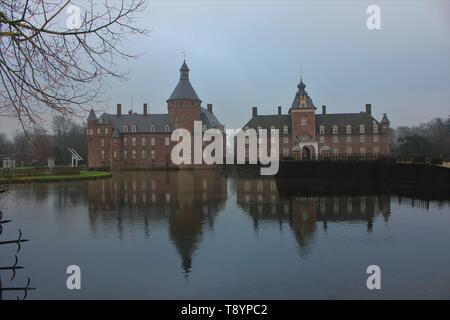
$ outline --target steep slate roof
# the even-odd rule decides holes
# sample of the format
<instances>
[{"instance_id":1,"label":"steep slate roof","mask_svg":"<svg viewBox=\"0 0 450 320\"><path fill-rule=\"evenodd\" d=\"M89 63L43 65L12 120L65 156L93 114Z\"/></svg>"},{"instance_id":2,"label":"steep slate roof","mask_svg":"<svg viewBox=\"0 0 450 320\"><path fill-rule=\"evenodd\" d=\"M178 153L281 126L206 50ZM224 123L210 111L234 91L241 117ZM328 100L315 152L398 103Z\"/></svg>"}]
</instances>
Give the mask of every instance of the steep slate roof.
<instances>
[{"instance_id":1,"label":"steep slate roof","mask_svg":"<svg viewBox=\"0 0 450 320\"><path fill-rule=\"evenodd\" d=\"M129 128L129 133L131 133L131 126L136 124L136 133L151 133L151 126L154 125L157 133L165 132L165 126L169 124L171 132L170 118L168 114L150 114L146 115L140 114L126 114L118 116L113 114L105 113L98 119L98 123L103 124L110 124L113 128L113 137L118 137L120 133L123 133L123 127L128 124ZM205 108L200 108L200 119L205 125L206 123L208 129L215 127L220 123L216 117Z\"/></svg>"},{"instance_id":2,"label":"steep slate roof","mask_svg":"<svg viewBox=\"0 0 450 320\"><path fill-rule=\"evenodd\" d=\"M290 133L291 127L291 116L289 115L259 115L255 117L254 117L248 121L244 128L246 127L256 129L260 126L263 129L269 129L273 125L276 129L283 130L283 126L287 125Z\"/></svg>"},{"instance_id":3,"label":"steep slate roof","mask_svg":"<svg viewBox=\"0 0 450 320\"><path fill-rule=\"evenodd\" d=\"M387 119L387 114L385 113L383 113L383 116L381 120L381 123L388 123L390 122L388 118Z\"/></svg>"},{"instance_id":4,"label":"steep slate roof","mask_svg":"<svg viewBox=\"0 0 450 320\"><path fill-rule=\"evenodd\" d=\"M91 109L88 117L88 121L93 121L97 120L97 118L94 110L93 109L92 107Z\"/></svg>"},{"instance_id":5,"label":"steep slate roof","mask_svg":"<svg viewBox=\"0 0 450 320\"><path fill-rule=\"evenodd\" d=\"M373 123L379 125L379 131L381 134L382 130L379 122L370 115L364 112L359 113L348 113L328 114L324 115L318 114L315 115L316 127L316 131L319 131L319 126L324 125L326 134L332 134L333 130L333 125L337 125L339 133L346 133L346 125L352 125L352 134L359 133L359 125L364 124L366 133L373 133ZM280 130L280 134L284 125L288 125L289 131L291 133L291 115L259 115L252 118L244 127L256 129L259 126L264 129L269 129L272 125Z\"/></svg>"},{"instance_id":6,"label":"steep slate roof","mask_svg":"<svg viewBox=\"0 0 450 320\"><path fill-rule=\"evenodd\" d=\"M185 61L184 62L180 69L180 79L177 85L167 101L167 102L177 100L190 100L197 101L201 102L201 101L196 93L189 80L189 69Z\"/></svg>"},{"instance_id":7,"label":"steep slate roof","mask_svg":"<svg viewBox=\"0 0 450 320\"><path fill-rule=\"evenodd\" d=\"M136 124L136 132L140 133L145 132L151 132L151 126L154 125L155 127L155 132L165 132L165 126L168 125L170 126L170 120L168 114L151 114L147 115L139 114L127 114L118 116L111 114L105 113L98 119L98 123L103 124L109 124L119 132L117 133L122 133L125 125L129 125L129 132L131 132L131 126Z\"/></svg>"},{"instance_id":8,"label":"steep slate roof","mask_svg":"<svg viewBox=\"0 0 450 320\"><path fill-rule=\"evenodd\" d=\"M338 125L338 133L345 133L347 124L352 126L352 134L359 133L359 127L362 123L365 127L365 133L373 133L373 124L379 125L379 132L382 132L382 130L379 122L370 115L365 112L361 112L359 113L348 113L326 114L325 115L321 114L316 115L316 129L318 130L319 126L322 125L325 127L325 134L332 134L333 125Z\"/></svg>"}]
</instances>

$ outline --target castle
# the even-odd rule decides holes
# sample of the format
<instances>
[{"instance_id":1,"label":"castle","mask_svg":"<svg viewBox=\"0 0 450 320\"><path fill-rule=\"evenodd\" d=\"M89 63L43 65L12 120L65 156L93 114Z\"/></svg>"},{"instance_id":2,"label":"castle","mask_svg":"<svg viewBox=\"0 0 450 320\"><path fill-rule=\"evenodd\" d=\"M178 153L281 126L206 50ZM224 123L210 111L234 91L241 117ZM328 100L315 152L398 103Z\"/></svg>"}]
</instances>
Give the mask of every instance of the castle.
<instances>
[{"instance_id":1,"label":"castle","mask_svg":"<svg viewBox=\"0 0 450 320\"><path fill-rule=\"evenodd\" d=\"M103 113L98 119L93 109L90 113L87 122L88 152L88 168L109 168L113 170L177 167L171 159L171 150L176 142L171 141L172 131L181 128L194 133L194 121L201 121L203 132L214 127L224 134L225 128L213 113L212 104L208 104L206 109L201 106L201 101L191 84L189 78L189 68L184 60L180 70L180 79L167 101L168 114L150 114L148 108L148 104L144 103L142 114L132 113L122 114L122 105L117 103L117 114ZM379 122L372 116L370 104L366 104L365 110L359 113L344 113L328 114L323 104L321 114L316 114L316 107L305 89L306 85L300 80L297 93L287 114L283 114L280 106L276 115L258 115L257 108L253 106L252 117L244 127L244 130L253 129L257 130L266 129L269 133L273 129L279 129L279 158L313 159L321 157L361 157L389 155L389 121L385 113ZM246 143L246 158L250 144Z\"/></svg>"},{"instance_id":2,"label":"castle","mask_svg":"<svg viewBox=\"0 0 450 320\"><path fill-rule=\"evenodd\" d=\"M305 90L306 86L301 78L298 89L287 115L282 113L282 107L278 106L278 113L274 115L258 115L257 108L253 106L252 117L244 127L244 130L251 129L266 129L269 133L271 129L279 129L279 152L280 158L310 159L321 157L362 157L388 155L389 151L389 121L385 113L379 122L372 115L371 104L366 104L365 110L359 113L344 113L328 114L323 104L321 114L316 114L316 108L311 98Z\"/></svg>"},{"instance_id":3,"label":"castle","mask_svg":"<svg viewBox=\"0 0 450 320\"><path fill-rule=\"evenodd\" d=\"M192 134L194 127L194 121L202 121L202 131L213 128L224 131L224 127L214 115L212 104L207 104L207 109L203 108L200 100L189 80L189 68L184 60L180 70L180 78L178 83L167 101L168 114L151 114L148 109L148 104L144 103L142 115L130 111L126 114L122 114L122 105L117 103L117 114L104 113L97 119L95 112L91 110L87 122L88 148L88 168L109 168L113 170L155 168L164 168L176 166L171 161L171 149L176 142L171 142L171 135L173 131L180 128L189 130Z\"/></svg>"}]
</instances>

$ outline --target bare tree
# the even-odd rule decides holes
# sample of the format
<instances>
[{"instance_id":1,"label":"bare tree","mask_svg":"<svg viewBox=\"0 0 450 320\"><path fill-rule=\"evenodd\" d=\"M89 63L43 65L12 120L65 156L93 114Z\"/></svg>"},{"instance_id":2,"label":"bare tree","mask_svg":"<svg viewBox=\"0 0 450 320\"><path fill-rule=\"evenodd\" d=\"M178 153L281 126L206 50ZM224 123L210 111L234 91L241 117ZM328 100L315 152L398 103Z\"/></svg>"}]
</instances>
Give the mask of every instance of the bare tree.
<instances>
[{"instance_id":1,"label":"bare tree","mask_svg":"<svg viewBox=\"0 0 450 320\"><path fill-rule=\"evenodd\" d=\"M148 34L149 30L135 26L136 19L145 8L145 0L69 0L0 0L0 116L17 118L25 132L42 121L41 114L47 114L51 111L68 116L82 116L93 105L99 101L102 86L108 78L124 78L125 74L118 71L115 63L117 59L137 57L120 49L121 42L132 34Z\"/></svg>"}]
</instances>

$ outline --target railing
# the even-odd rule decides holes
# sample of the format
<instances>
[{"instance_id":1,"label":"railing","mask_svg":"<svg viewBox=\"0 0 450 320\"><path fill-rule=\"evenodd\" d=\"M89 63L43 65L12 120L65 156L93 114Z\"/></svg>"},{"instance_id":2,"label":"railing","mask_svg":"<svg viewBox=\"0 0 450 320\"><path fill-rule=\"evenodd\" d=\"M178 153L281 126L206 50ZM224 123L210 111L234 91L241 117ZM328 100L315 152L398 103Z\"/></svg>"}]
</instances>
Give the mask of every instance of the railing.
<instances>
[{"instance_id":1,"label":"railing","mask_svg":"<svg viewBox=\"0 0 450 320\"><path fill-rule=\"evenodd\" d=\"M9 272L11 275L9 279L10 282L13 281L16 275L16 271L24 268L23 266L17 265L19 261L17 255L22 247L22 243L30 241L22 238L22 233L20 229L18 229L19 234L17 239L4 240L0 241L0 246L6 246L13 245L17 246L17 250L14 256L14 263L10 263L9 265L0 265L0 300L4 299L3 298L3 292L22 292L22 297L17 296L17 299L24 299L28 296L28 291L36 289L30 286L31 281L28 277L26 285L16 285L12 284L9 286L3 286L2 277L5 273ZM3 226L11 222L11 220L7 220L3 219L3 214L0 210L0 236L3 231Z\"/></svg>"}]
</instances>

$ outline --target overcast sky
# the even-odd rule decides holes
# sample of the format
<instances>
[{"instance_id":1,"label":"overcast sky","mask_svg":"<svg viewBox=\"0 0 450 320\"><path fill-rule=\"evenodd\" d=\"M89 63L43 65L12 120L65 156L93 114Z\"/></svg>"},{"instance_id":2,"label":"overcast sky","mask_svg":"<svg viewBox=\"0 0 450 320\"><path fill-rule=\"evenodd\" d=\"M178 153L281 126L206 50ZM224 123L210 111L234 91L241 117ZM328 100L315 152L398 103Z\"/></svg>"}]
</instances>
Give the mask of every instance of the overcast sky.
<instances>
[{"instance_id":1,"label":"overcast sky","mask_svg":"<svg viewBox=\"0 0 450 320\"><path fill-rule=\"evenodd\" d=\"M115 103L122 103L124 110L130 109L132 96L134 112L142 112L142 102L149 102L151 113L163 113L167 111L166 101L178 81L182 57L181 51L186 50L191 82L204 105L213 102L214 112L221 122L231 129L241 127L249 120L252 106L257 106L260 114L275 113L279 104L286 113L294 97L302 68L306 88L317 108L326 103L328 113L360 112L366 103L371 103L374 116L379 120L383 111L387 113L393 127L417 124L438 116L447 117L450 113L450 1L285 1L150 1L141 22L153 30L150 37L132 37L125 44L129 51L145 53L137 60L120 62L121 70L130 72L127 82L113 82L107 92L109 112L115 112ZM368 4L378 4L381 9L381 30L369 31L366 26ZM10 133L16 126L11 122L0 118L0 131Z\"/></svg>"}]
</instances>

